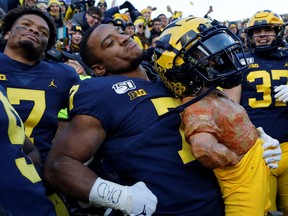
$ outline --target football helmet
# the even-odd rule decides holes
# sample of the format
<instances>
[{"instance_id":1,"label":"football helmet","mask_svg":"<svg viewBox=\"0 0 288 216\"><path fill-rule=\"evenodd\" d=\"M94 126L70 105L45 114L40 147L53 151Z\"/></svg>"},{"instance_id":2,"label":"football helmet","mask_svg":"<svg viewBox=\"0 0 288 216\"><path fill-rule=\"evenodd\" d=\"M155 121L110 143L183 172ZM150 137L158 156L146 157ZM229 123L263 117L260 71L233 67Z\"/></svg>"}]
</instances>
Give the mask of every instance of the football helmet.
<instances>
[{"instance_id":1,"label":"football helmet","mask_svg":"<svg viewBox=\"0 0 288 216\"><path fill-rule=\"evenodd\" d=\"M215 85L225 88L231 88L239 85L242 79L242 70L248 67L242 46L238 39L227 27L222 25L217 21L204 18L194 17L189 17L176 20L168 25L164 30L157 41L153 58L156 71L166 86L177 96L197 96L202 90L204 86L209 87Z\"/></svg>"},{"instance_id":2,"label":"football helmet","mask_svg":"<svg viewBox=\"0 0 288 216\"><path fill-rule=\"evenodd\" d=\"M266 52L275 49L279 48L278 47L283 45L283 34L285 26L285 24L281 16L269 10L261 10L263 11L259 11L253 15L250 19L247 24L246 32L248 36L248 42L254 51L258 52ZM271 44L268 44L260 46L256 46L253 39L253 32L256 30L263 29L266 28L273 28L276 34L276 37Z\"/></svg>"}]
</instances>

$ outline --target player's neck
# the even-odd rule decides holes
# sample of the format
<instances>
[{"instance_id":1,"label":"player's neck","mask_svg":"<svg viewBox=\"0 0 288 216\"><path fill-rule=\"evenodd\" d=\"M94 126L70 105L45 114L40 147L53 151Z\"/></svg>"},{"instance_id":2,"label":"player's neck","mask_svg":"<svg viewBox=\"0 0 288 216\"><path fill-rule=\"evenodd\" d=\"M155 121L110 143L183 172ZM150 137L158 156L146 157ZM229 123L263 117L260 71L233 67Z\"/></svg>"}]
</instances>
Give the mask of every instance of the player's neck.
<instances>
[{"instance_id":1,"label":"player's neck","mask_svg":"<svg viewBox=\"0 0 288 216\"><path fill-rule=\"evenodd\" d=\"M135 70L119 74L108 74L111 75L117 75L126 76L132 78L140 78L144 79L148 81L150 81L150 80L147 74L145 69L140 65L140 66L135 69Z\"/></svg>"},{"instance_id":2,"label":"player's neck","mask_svg":"<svg viewBox=\"0 0 288 216\"><path fill-rule=\"evenodd\" d=\"M38 61L39 60L35 60L27 59L27 57L24 57L28 54L24 53L23 49L10 49L10 48L6 46L4 51L3 53L10 57L12 59L21 63L29 65L35 65Z\"/></svg>"}]
</instances>

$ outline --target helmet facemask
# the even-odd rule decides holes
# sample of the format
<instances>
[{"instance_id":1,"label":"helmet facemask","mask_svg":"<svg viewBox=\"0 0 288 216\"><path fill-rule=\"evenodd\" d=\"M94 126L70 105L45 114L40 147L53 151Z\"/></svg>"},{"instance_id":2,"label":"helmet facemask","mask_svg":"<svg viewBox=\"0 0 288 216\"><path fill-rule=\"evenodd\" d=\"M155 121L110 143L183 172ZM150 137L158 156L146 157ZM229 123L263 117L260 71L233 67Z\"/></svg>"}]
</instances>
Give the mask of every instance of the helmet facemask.
<instances>
[{"instance_id":1,"label":"helmet facemask","mask_svg":"<svg viewBox=\"0 0 288 216\"><path fill-rule=\"evenodd\" d=\"M264 11L259 11L253 15L250 19L247 24L247 28L245 30L248 36L248 43L253 50L254 51L258 53L269 54L271 54L271 51L277 51L278 48L283 45L284 41L283 38L284 26L284 22L280 15L277 14L272 11L268 10L262 10ZM270 44L268 43L265 45L256 46L255 42L255 38L253 35L254 31L262 30L265 29L273 29L275 32L276 36L272 35L276 38ZM266 37L270 36L267 33Z\"/></svg>"},{"instance_id":2,"label":"helmet facemask","mask_svg":"<svg viewBox=\"0 0 288 216\"><path fill-rule=\"evenodd\" d=\"M266 34L267 35L257 36L253 36L253 31L258 30L256 29L250 30L249 35L248 33L249 38L248 42L253 50L258 53L267 53L272 51L276 51L279 47L283 45L283 39L282 30L280 33L276 33L278 32L277 30L273 28L274 32L275 30L276 35ZM266 37L274 37L273 41L270 43L269 44L268 40L266 44L259 45L256 45L255 39L256 40L261 37L263 38ZM266 27L270 29L272 28L270 27Z\"/></svg>"},{"instance_id":3,"label":"helmet facemask","mask_svg":"<svg viewBox=\"0 0 288 216\"><path fill-rule=\"evenodd\" d=\"M200 75L205 82L205 86L208 87L215 84L223 88L231 88L236 86L240 84L242 77L242 70L246 67L246 62L240 61L240 57L243 58L244 56L243 49L240 43L234 40L230 35L224 31L214 35L210 37L206 38L200 40L188 50L185 53L183 59L188 64L190 69L192 73L196 73Z\"/></svg>"}]
</instances>

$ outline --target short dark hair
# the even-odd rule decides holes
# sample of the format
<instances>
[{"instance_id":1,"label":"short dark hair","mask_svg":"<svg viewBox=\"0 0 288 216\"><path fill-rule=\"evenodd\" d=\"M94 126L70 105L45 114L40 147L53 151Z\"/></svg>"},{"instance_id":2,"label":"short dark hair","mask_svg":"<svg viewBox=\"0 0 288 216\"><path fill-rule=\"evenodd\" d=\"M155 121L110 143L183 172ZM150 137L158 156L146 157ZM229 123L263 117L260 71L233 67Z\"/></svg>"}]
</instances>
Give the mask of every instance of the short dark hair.
<instances>
[{"instance_id":1,"label":"short dark hair","mask_svg":"<svg viewBox=\"0 0 288 216\"><path fill-rule=\"evenodd\" d=\"M104 18L104 15L101 9L97 7L93 6L92 6L88 8L87 13L87 14L91 15L95 14L99 16L99 18L102 18L100 19Z\"/></svg>"},{"instance_id":2,"label":"short dark hair","mask_svg":"<svg viewBox=\"0 0 288 216\"><path fill-rule=\"evenodd\" d=\"M156 17L159 18L162 16L165 16L166 18L168 17L164 14L160 14Z\"/></svg>"},{"instance_id":3,"label":"short dark hair","mask_svg":"<svg viewBox=\"0 0 288 216\"><path fill-rule=\"evenodd\" d=\"M152 24L153 26L155 22L161 22L161 19L159 18L155 18L152 20Z\"/></svg>"},{"instance_id":4,"label":"short dark hair","mask_svg":"<svg viewBox=\"0 0 288 216\"><path fill-rule=\"evenodd\" d=\"M1 27L2 33L2 37L4 37L7 32L11 30L11 29L14 24L21 16L29 14L37 15L45 20L48 26L50 31L50 35L48 41L46 49L47 50L51 49L55 44L56 40L56 28L53 20L45 15L42 11L35 7L31 7L23 6L22 7L18 7L13 9L9 11L3 19L2 22Z\"/></svg>"},{"instance_id":5,"label":"short dark hair","mask_svg":"<svg viewBox=\"0 0 288 216\"><path fill-rule=\"evenodd\" d=\"M126 25L127 28L127 26L131 26L135 27L135 26L132 22L128 22Z\"/></svg>"},{"instance_id":6,"label":"short dark hair","mask_svg":"<svg viewBox=\"0 0 288 216\"><path fill-rule=\"evenodd\" d=\"M92 47L89 47L88 42L91 35L96 28L102 24L99 24L92 27L91 27L87 30L85 32L81 42L80 51L80 55L83 61L87 66L91 68L94 64L98 62L98 61L95 55L94 57L93 51L94 51Z\"/></svg>"}]
</instances>

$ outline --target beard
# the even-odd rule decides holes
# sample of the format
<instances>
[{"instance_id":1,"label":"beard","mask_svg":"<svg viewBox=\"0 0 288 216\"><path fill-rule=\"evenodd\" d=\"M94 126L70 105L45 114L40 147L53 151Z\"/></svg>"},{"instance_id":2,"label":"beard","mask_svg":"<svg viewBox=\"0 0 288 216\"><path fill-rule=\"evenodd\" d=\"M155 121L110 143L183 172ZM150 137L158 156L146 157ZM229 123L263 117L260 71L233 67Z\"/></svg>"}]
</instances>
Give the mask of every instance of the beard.
<instances>
[{"instance_id":1,"label":"beard","mask_svg":"<svg viewBox=\"0 0 288 216\"><path fill-rule=\"evenodd\" d=\"M24 41L19 41L19 43L20 47L21 47L26 51L24 56L25 56L26 59L33 60L39 60L42 55L42 50L40 51L39 49L35 48L34 44L31 41L27 40L22 40Z\"/></svg>"},{"instance_id":2,"label":"beard","mask_svg":"<svg viewBox=\"0 0 288 216\"><path fill-rule=\"evenodd\" d=\"M135 70L140 65L144 58L144 52L142 52L142 54L138 56L131 60L130 65L128 65L128 66L124 68L125 67L119 68L118 66L114 67L113 66L111 67L107 67L106 70L108 73L115 74L119 74L129 72Z\"/></svg>"}]
</instances>

